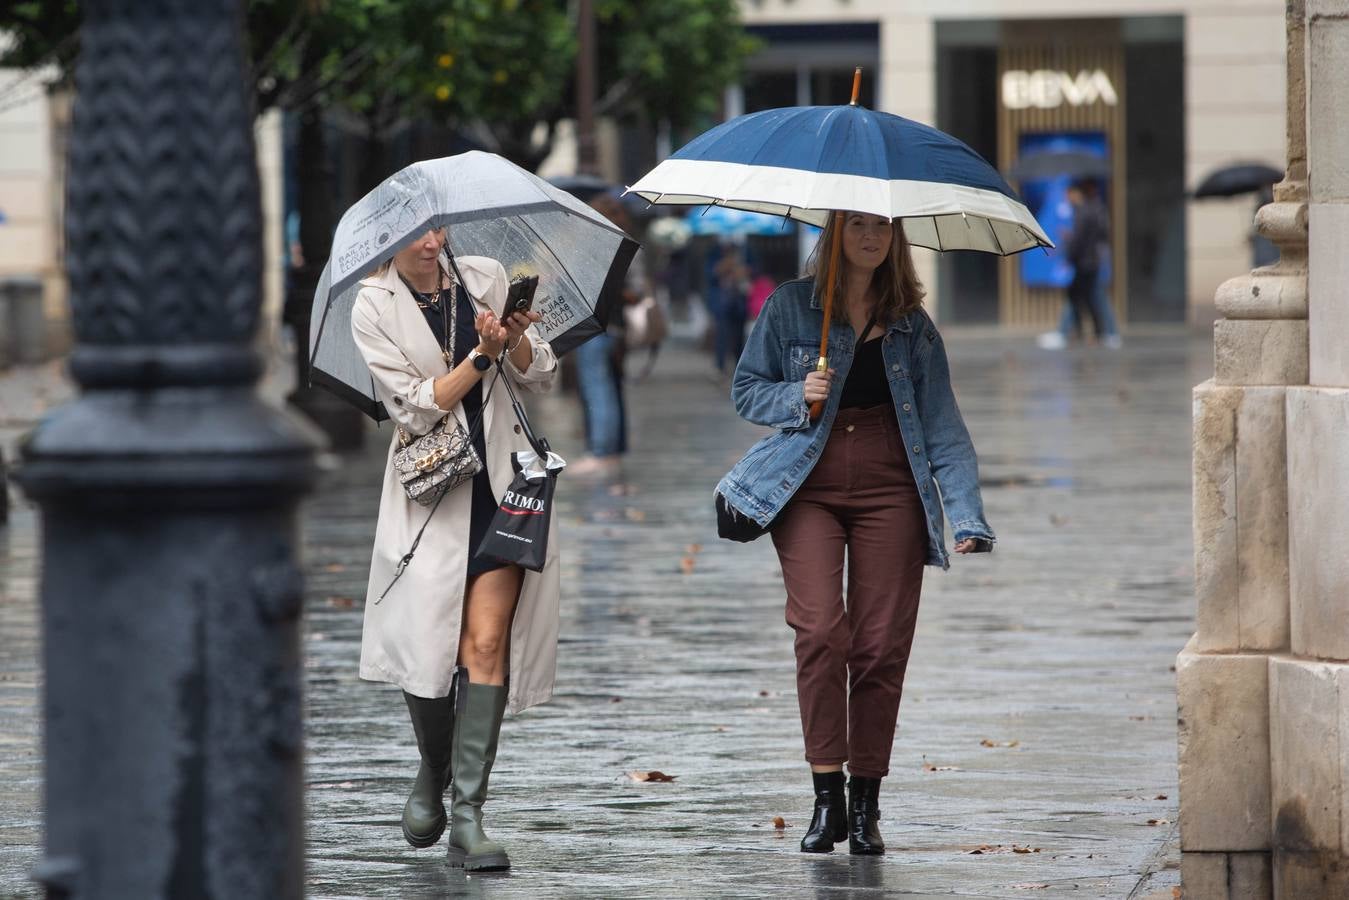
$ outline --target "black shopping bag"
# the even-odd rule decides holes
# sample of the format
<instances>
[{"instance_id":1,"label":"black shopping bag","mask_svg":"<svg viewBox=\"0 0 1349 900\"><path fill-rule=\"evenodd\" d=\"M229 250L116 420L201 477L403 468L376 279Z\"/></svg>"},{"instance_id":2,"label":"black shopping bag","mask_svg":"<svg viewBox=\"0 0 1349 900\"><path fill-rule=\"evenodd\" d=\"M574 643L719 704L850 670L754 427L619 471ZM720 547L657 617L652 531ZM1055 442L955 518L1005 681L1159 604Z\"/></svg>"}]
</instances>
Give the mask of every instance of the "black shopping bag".
<instances>
[{"instance_id":1,"label":"black shopping bag","mask_svg":"<svg viewBox=\"0 0 1349 900\"><path fill-rule=\"evenodd\" d=\"M561 458L550 452L542 457L534 451L518 451L511 456L516 475L503 497L484 537L476 551L476 556L518 565L537 572L545 566L549 525L557 475L565 465Z\"/></svg>"}]
</instances>

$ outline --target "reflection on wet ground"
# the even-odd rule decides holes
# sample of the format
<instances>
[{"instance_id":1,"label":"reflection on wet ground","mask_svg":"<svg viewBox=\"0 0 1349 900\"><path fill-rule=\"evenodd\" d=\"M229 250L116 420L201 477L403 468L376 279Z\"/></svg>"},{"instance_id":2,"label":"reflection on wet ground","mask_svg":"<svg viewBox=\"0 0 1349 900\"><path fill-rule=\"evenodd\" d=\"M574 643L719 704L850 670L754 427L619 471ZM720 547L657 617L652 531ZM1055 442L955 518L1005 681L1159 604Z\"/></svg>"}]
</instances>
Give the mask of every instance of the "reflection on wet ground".
<instances>
[{"instance_id":1,"label":"reflection on wet ground","mask_svg":"<svg viewBox=\"0 0 1349 900\"><path fill-rule=\"evenodd\" d=\"M882 813L890 852L882 859L804 856L795 849L808 817L810 796L797 716L790 633L783 621L781 575L769 542L741 545L717 541L710 495L716 480L760 432L735 418L723 390L704 377L705 359L676 348L663 354L654 376L629 388L634 450L617 485L564 478L556 514L565 554L563 631L556 698L506 723L487 816L490 832L509 846L516 867L508 874L471 878L443 866L443 848L415 852L403 843L396 823L416 764L411 729L396 689L360 682L355 675L366 574L385 434L334 473L306 512L308 893L315 897L632 897L1127 896L1169 896L1177 878L1173 658L1192 630L1189 473L1190 387L1208 376L1208 344L1177 337L1133 341L1124 351L1041 352L1022 340L954 336L949 342L958 396L981 455L987 513L1001 540L993 555L957 560L949 573L930 569ZM0 538L0 896L35 894L25 879L40 841L34 516L21 506ZM580 456L575 398L558 394L537 404L537 419L564 455ZM675 775L673 783L638 783L627 773L652 769Z\"/></svg>"}]
</instances>

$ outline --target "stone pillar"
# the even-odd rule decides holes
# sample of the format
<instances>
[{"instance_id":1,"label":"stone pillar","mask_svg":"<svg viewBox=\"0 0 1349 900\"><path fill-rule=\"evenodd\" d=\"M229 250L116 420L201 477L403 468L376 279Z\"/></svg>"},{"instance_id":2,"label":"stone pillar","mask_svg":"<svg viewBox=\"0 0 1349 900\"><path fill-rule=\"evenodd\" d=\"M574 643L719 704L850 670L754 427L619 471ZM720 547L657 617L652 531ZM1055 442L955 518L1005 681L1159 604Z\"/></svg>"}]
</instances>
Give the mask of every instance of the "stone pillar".
<instances>
[{"instance_id":1,"label":"stone pillar","mask_svg":"<svg viewBox=\"0 0 1349 900\"><path fill-rule=\"evenodd\" d=\"M1272 661L1269 672L1272 782L1273 893L1280 898L1349 897L1349 674L1349 554L1339 540L1349 526L1349 113L1349 0L1306 0L1306 96L1307 100L1309 385L1289 389L1286 404L1288 463L1290 598L1290 653Z\"/></svg>"},{"instance_id":2,"label":"stone pillar","mask_svg":"<svg viewBox=\"0 0 1349 900\"><path fill-rule=\"evenodd\" d=\"M303 894L303 786L298 502L315 480L316 434L296 419L262 403L255 388L263 363L253 345L259 322L262 251L251 86L243 51L242 0L85 0L69 165L66 262L76 343L68 368L82 390L76 402L53 412L24 440L17 481L41 507L45 857L35 873L50 898L300 898Z\"/></svg>"},{"instance_id":3,"label":"stone pillar","mask_svg":"<svg viewBox=\"0 0 1349 900\"><path fill-rule=\"evenodd\" d=\"M1182 872L1186 897L1195 900L1263 900L1272 896L1271 825L1271 660L1291 647L1287 398L1290 391L1308 381L1307 203L1304 80L1304 0L1289 0L1287 7L1287 171L1271 202L1257 214L1257 229L1281 249L1280 261L1224 282L1215 295L1220 318L1214 325L1215 377L1194 391L1194 527L1197 631L1177 660Z\"/></svg>"}]
</instances>

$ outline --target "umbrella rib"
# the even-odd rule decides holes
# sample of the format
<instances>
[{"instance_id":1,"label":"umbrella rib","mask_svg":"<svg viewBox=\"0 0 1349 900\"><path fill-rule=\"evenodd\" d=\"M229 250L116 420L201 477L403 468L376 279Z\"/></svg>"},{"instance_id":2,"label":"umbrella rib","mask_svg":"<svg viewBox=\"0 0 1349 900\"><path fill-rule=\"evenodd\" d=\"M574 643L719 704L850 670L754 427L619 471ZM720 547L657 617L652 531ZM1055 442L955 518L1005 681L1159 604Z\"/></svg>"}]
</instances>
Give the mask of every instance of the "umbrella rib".
<instances>
[{"instance_id":1,"label":"umbrella rib","mask_svg":"<svg viewBox=\"0 0 1349 900\"><path fill-rule=\"evenodd\" d=\"M328 313L331 310L332 300L331 295L325 300L324 310L320 322L319 327L314 340L314 344L309 361L309 366L313 368L317 355L318 347L322 340L324 327Z\"/></svg>"},{"instance_id":2,"label":"umbrella rib","mask_svg":"<svg viewBox=\"0 0 1349 900\"><path fill-rule=\"evenodd\" d=\"M994 226L992 221L986 218L984 220L989 228L999 252L999 256L1007 256L1007 255Z\"/></svg>"}]
</instances>

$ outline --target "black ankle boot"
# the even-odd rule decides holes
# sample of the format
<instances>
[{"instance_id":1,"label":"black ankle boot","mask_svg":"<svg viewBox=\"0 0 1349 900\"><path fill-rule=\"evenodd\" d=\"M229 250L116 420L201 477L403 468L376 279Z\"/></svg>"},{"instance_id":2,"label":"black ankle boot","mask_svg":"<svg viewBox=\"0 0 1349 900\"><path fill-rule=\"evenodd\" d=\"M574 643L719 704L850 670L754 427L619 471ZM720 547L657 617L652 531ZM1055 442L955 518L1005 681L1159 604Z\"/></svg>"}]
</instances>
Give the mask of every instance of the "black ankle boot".
<instances>
[{"instance_id":1,"label":"black ankle boot","mask_svg":"<svg viewBox=\"0 0 1349 900\"><path fill-rule=\"evenodd\" d=\"M845 779L841 772L812 773L815 796L815 805L812 821L801 843L801 852L816 853L832 852L835 842L843 840L847 834Z\"/></svg>"},{"instance_id":2,"label":"black ankle boot","mask_svg":"<svg viewBox=\"0 0 1349 900\"><path fill-rule=\"evenodd\" d=\"M847 821L850 853L864 855L882 855L885 849L878 827L879 814L878 803L880 779L854 776L849 781L848 790L849 796Z\"/></svg>"}]
</instances>

